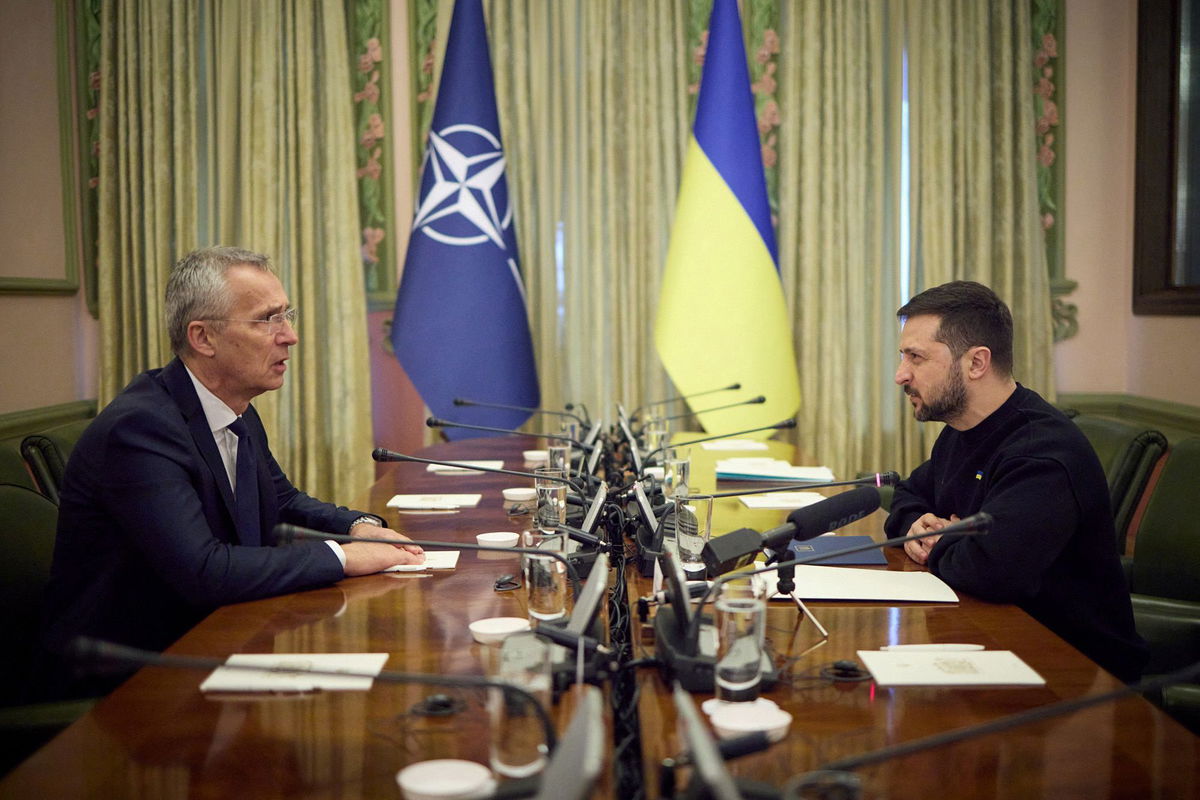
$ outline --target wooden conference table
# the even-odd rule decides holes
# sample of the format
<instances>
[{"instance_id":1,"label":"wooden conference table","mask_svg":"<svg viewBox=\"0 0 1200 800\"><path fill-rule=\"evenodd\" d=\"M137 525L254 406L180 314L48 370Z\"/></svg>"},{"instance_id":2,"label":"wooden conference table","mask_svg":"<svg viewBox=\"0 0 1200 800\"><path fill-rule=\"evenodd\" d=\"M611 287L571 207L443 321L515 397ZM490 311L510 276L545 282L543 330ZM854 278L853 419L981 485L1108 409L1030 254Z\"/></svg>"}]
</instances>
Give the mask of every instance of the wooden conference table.
<instances>
[{"instance_id":1,"label":"wooden conference table","mask_svg":"<svg viewBox=\"0 0 1200 800\"><path fill-rule=\"evenodd\" d=\"M205 672L144 668L0 782L0 797L297 798L399 798L394 773L411 762L452 756L487 763L487 725L482 692L376 682L369 692L210 698L197 690ZM991 605L964 597L954 605L811 604L831 638L805 655L799 654L818 641L810 622L797 626L794 607L776 603L769 614L768 635L780 657L797 656L784 667L790 678L768 695L795 716L788 737L765 752L729 763L731 773L775 784L835 759L1118 687L1118 682L1015 607ZM471 640L466 624L484 617L526 615L523 593L492 590L499 574L520 572L517 555L463 552L457 570L441 574L378 575L345 580L333 586L218 609L167 652L220 657L237 652L388 652L388 670L458 675L482 675L483 648ZM869 798L1200 797L1200 740L1143 700L1133 698L859 770ZM528 520L507 518L499 489L529 482L500 475L435 476L414 464L392 464L360 503L413 537L466 542L485 530L517 530ZM970 642L1013 651L1047 679L1046 687L993 689L876 688L871 682L833 684L818 677L819 668L885 643ZM646 795L656 797L657 764L680 750L668 687L656 671L641 670L639 709ZM400 514L384 506L393 493L482 492L479 507L450 514ZM427 449L428 458L502 458L507 468L523 469L520 452L533 444L526 438L463 441ZM760 529L780 521L784 512L747 512L730 499L718 509L717 533L745 523ZM417 716L411 707L438 690L464 703L463 712L443 717ZM573 705L569 697L552 712L561 731ZM849 530L880 535L878 514ZM645 593L649 583L629 571L631 597ZM654 645L635 633L636 656L651 654ZM892 551L888 569L914 568ZM615 796L607 776L593 796ZM696 449L697 474L704 475L706 454Z\"/></svg>"}]
</instances>

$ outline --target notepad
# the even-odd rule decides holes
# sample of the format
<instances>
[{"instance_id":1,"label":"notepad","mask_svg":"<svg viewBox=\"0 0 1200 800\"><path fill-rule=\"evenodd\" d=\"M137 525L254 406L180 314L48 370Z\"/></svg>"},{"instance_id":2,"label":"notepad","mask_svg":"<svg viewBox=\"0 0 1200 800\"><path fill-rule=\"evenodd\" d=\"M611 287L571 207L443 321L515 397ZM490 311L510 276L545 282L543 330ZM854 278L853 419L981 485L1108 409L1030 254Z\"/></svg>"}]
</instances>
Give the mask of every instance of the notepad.
<instances>
[{"instance_id":1,"label":"notepad","mask_svg":"<svg viewBox=\"0 0 1200 800\"><path fill-rule=\"evenodd\" d=\"M450 462L450 465L438 464L431 464L427 466L427 471L439 474L478 474L478 470L470 469L476 467L491 469L503 469L504 462L500 460L462 460Z\"/></svg>"},{"instance_id":2,"label":"notepad","mask_svg":"<svg viewBox=\"0 0 1200 800\"><path fill-rule=\"evenodd\" d=\"M872 675L877 685L890 687L899 686L1043 686L1046 680L1012 652L1007 650L938 652L922 651L881 651L859 650L856 654Z\"/></svg>"},{"instance_id":3,"label":"notepad","mask_svg":"<svg viewBox=\"0 0 1200 800\"><path fill-rule=\"evenodd\" d=\"M802 466L792 465L784 460L765 458L731 458L716 461L717 479L722 480L774 480L804 482L828 482L834 480L834 475L828 467L820 466Z\"/></svg>"},{"instance_id":4,"label":"notepad","mask_svg":"<svg viewBox=\"0 0 1200 800\"><path fill-rule=\"evenodd\" d=\"M423 495L407 494L396 494L386 503L387 507L404 510L448 510L461 508L476 507L482 498L482 494L427 494Z\"/></svg>"},{"instance_id":5,"label":"notepad","mask_svg":"<svg viewBox=\"0 0 1200 800\"><path fill-rule=\"evenodd\" d=\"M418 572L428 570L446 570L455 568L459 559L460 551L454 550L424 550L425 560L422 564L400 565L395 565L382 571L385 572Z\"/></svg>"},{"instance_id":6,"label":"notepad","mask_svg":"<svg viewBox=\"0 0 1200 800\"><path fill-rule=\"evenodd\" d=\"M338 691L364 691L370 688L374 678L381 670L388 657L388 653L305 653L285 654L272 653L268 654L233 654L226 661L226 665L216 669L201 683L201 692L305 692L317 690Z\"/></svg>"},{"instance_id":7,"label":"notepad","mask_svg":"<svg viewBox=\"0 0 1200 800\"><path fill-rule=\"evenodd\" d=\"M740 498L743 504L749 508L758 509L796 509L824 500L824 496L815 492L799 491L791 492L775 492L744 496Z\"/></svg>"},{"instance_id":8,"label":"notepad","mask_svg":"<svg viewBox=\"0 0 1200 800\"><path fill-rule=\"evenodd\" d=\"M798 596L806 600L876 601L900 602L958 602L958 597L948 585L931 573L807 565L802 565L795 568L795 581ZM769 597L782 600L788 596L778 594L776 589L777 577L775 573L768 573L763 575L768 583Z\"/></svg>"}]
</instances>

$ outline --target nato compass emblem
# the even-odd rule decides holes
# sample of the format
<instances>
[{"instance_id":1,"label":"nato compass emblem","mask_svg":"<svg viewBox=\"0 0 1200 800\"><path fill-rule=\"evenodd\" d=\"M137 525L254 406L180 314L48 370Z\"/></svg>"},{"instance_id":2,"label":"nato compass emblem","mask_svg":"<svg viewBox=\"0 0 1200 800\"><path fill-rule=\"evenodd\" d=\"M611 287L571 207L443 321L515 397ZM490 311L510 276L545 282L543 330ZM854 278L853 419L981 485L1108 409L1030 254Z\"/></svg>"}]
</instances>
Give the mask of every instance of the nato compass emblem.
<instances>
[{"instance_id":1,"label":"nato compass emblem","mask_svg":"<svg viewBox=\"0 0 1200 800\"><path fill-rule=\"evenodd\" d=\"M455 124L437 132L430 130L423 168L422 198L412 226L438 242L454 246L471 246L490 241L502 250L507 250L504 233L513 220L504 179L505 160L499 139L484 128L469 124Z\"/></svg>"}]
</instances>

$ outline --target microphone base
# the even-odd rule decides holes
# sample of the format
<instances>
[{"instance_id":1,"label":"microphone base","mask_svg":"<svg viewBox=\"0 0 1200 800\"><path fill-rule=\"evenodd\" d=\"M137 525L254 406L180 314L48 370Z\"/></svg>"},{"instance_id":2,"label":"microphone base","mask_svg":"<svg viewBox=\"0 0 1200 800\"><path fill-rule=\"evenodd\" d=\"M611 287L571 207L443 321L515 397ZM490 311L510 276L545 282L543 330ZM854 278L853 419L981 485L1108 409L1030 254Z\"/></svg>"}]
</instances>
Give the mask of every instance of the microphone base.
<instances>
[{"instance_id":1,"label":"microphone base","mask_svg":"<svg viewBox=\"0 0 1200 800\"><path fill-rule=\"evenodd\" d=\"M568 553L566 557L570 563L574 566L581 580L587 579L601 549L600 547L588 550L579 550Z\"/></svg>"},{"instance_id":2,"label":"microphone base","mask_svg":"<svg viewBox=\"0 0 1200 800\"><path fill-rule=\"evenodd\" d=\"M715 688L715 658L711 655L701 654L697 643L685 641L679 630L674 609L669 605L659 605L654 618L655 644L656 658L661 662L669 680L676 680L688 692L713 692ZM763 667L758 690L763 691L772 689L778 680L778 672L764 653Z\"/></svg>"}]
</instances>

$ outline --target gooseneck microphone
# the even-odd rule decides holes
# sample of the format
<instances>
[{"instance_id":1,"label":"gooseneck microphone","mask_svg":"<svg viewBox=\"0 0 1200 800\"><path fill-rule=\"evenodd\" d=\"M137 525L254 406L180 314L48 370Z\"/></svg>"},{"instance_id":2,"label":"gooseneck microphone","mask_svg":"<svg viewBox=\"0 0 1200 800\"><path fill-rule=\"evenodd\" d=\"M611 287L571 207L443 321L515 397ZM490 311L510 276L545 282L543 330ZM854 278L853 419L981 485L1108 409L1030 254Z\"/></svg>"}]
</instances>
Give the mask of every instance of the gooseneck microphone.
<instances>
[{"instance_id":1,"label":"gooseneck microphone","mask_svg":"<svg viewBox=\"0 0 1200 800\"><path fill-rule=\"evenodd\" d=\"M704 494L702 496L715 499L781 492L844 487L851 486L873 486L879 488L885 486L896 486L901 479L897 472L893 472L876 473L864 477L849 480L818 483L813 482L786 484L763 488L735 490L726 492Z\"/></svg>"},{"instance_id":2,"label":"gooseneck microphone","mask_svg":"<svg viewBox=\"0 0 1200 800\"><path fill-rule=\"evenodd\" d=\"M458 397L452 399L455 406L475 407L517 411L535 414L550 415L574 419L582 425L586 424L582 418L568 411L558 411L540 408L479 401Z\"/></svg>"},{"instance_id":3,"label":"gooseneck microphone","mask_svg":"<svg viewBox=\"0 0 1200 800\"><path fill-rule=\"evenodd\" d=\"M223 659L212 657L175 655L149 651L86 636L77 636L66 645L65 654L81 665L115 662L138 667L153 666L211 671L218 668L262 672L261 666L228 663ZM364 673L342 670L326 670L310 667L288 666L288 672L303 672L315 675L370 678L389 683L416 684L462 688L498 688L532 706L543 728L547 746L553 751L557 743L554 727L544 706L535 696L518 686L477 676L457 676L437 674L406 673L383 670L377 673Z\"/></svg>"},{"instance_id":4,"label":"gooseneck microphone","mask_svg":"<svg viewBox=\"0 0 1200 800\"><path fill-rule=\"evenodd\" d=\"M739 431L704 437L684 442L668 444L650 451L643 460L648 463L655 455L673 447L685 447L711 441L770 430L795 428L797 424L796 419L792 418L777 423Z\"/></svg>"},{"instance_id":5,"label":"gooseneck microphone","mask_svg":"<svg viewBox=\"0 0 1200 800\"><path fill-rule=\"evenodd\" d=\"M770 558L774 559L776 551L784 551L792 540L804 541L847 525L877 510L881 504L878 490L872 486L861 486L852 490L792 511L785 524L761 533L746 527L711 539L703 546L702 557L710 575L721 575L751 563L759 553L765 550L771 551Z\"/></svg>"},{"instance_id":6,"label":"gooseneck microphone","mask_svg":"<svg viewBox=\"0 0 1200 800\"><path fill-rule=\"evenodd\" d=\"M746 400L697 411L691 411L665 417L664 421L671 421L688 417L693 415L697 416L731 408L740 407L749 405L764 404L766 401L766 396L760 395L759 396Z\"/></svg>"},{"instance_id":7,"label":"gooseneck microphone","mask_svg":"<svg viewBox=\"0 0 1200 800\"><path fill-rule=\"evenodd\" d=\"M662 405L667 405L676 401L687 400L711 394L727 391L739 390L743 387L740 382L719 388L693 393L686 395L680 395L652 402L636 408L630 417L630 421L636 421L640 413L645 410L654 407Z\"/></svg>"},{"instance_id":8,"label":"gooseneck microphone","mask_svg":"<svg viewBox=\"0 0 1200 800\"><path fill-rule=\"evenodd\" d=\"M461 468L466 470L509 475L534 479L540 478L554 482L560 482L565 484L581 496L586 496L584 488L571 478L540 475L534 473L491 467L472 465L465 465L460 462L435 460L399 453L381 448L377 448L372 451L372 458L377 462L406 462L428 464Z\"/></svg>"},{"instance_id":9,"label":"gooseneck microphone","mask_svg":"<svg viewBox=\"0 0 1200 800\"><path fill-rule=\"evenodd\" d=\"M892 539L839 549L823 553L818 553L787 561L779 562L761 568L722 575L712 581L706 593L702 596L692 617L686 639L693 653L697 645L703 607L718 591L719 587L730 580L798 566L813 564L869 550L890 547L900 547L909 542L936 536L954 535L961 536L986 534L990 529L994 519L986 511L978 513L936 531L930 531Z\"/></svg>"},{"instance_id":10,"label":"gooseneck microphone","mask_svg":"<svg viewBox=\"0 0 1200 800\"><path fill-rule=\"evenodd\" d=\"M472 430L510 435L527 436L568 442L573 446L585 452L592 452L593 446L565 435L537 432L525 432L519 430L454 422L430 416L426 421L426 425L431 428L443 428Z\"/></svg>"},{"instance_id":11,"label":"gooseneck microphone","mask_svg":"<svg viewBox=\"0 0 1200 800\"><path fill-rule=\"evenodd\" d=\"M287 545L298 539L303 540L333 541L344 545L359 542L388 544L393 546L411 544L427 549L442 550L469 550L490 552L515 553L549 557L564 564L572 586L573 596L578 597L581 590L581 583L578 571L567 556L557 551L523 547L505 547L481 545L472 543L414 539L400 540L329 533L287 523L279 523L272 530L274 545Z\"/></svg>"}]
</instances>

